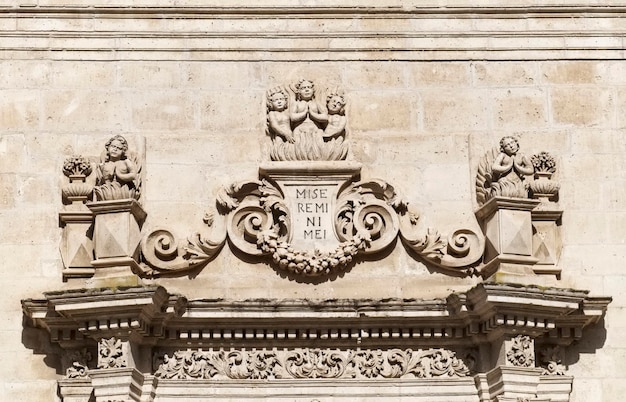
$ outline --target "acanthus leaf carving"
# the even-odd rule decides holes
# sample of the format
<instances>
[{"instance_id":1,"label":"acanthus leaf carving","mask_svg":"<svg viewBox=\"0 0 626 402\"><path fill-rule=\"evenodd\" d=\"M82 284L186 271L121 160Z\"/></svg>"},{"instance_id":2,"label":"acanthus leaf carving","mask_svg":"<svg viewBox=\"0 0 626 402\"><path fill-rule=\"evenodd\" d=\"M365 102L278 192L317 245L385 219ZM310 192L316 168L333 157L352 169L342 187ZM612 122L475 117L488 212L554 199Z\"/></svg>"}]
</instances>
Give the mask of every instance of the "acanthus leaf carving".
<instances>
[{"instance_id":1,"label":"acanthus leaf carving","mask_svg":"<svg viewBox=\"0 0 626 402\"><path fill-rule=\"evenodd\" d=\"M539 355L541 366L543 370L542 375L552 375L561 376L565 375L566 370L562 362L562 350L557 344L552 346L546 346L540 350Z\"/></svg>"},{"instance_id":2,"label":"acanthus leaf carving","mask_svg":"<svg viewBox=\"0 0 626 402\"><path fill-rule=\"evenodd\" d=\"M122 340L115 337L104 338L99 341L98 348L98 369L119 368L127 367L128 363L126 353L124 353Z\"/></svg>"},{"instance_id":3,"label":"acanthus leaf carving","mask_svg":"<svg viewBox=\"0 0 626 402\"><path fill-rule=\"evenodd\" d=\"M189 236L185 242L179 244L175 237L170 231L163 229L157 229L153 231L142 240L141 246L143 262L140 266L144 275L154 277L180 273L203 266L213 259L222 248L226 240L226 229L224 228L223 217L213 211L208 211L203 220L210 231L196 232Z\"/></svg>"},{"instance_id":4,"label":"acanthus leaf carving","mask_svg":"<svg viewBox=\"0 0 626 402\"><path fill-rule=\"evenodd\" d=\"M518 335L512 339L510 347L506 354L507 361L516 367L535 367L535 361L533 341L528 335Z\"/></svg>"},{"instance_id":5,"label":"acanthus leaf carving","mask_svg":"<svg viewBox=\"0 0 626 402\"><path fill-rule=\"evenodd\" d=\"M434 264L439 267L455 273L461 273L467 275L474 275L478 273L477 266L483 255L485 247L485 240L484 236L469 229L461 229L457 230L445 238L435 228L428 228L426 234L418 235L416 229L417 223L407 216L402 222L400 229L400 235L402 240L405 245L427 261Z\"/></svg>"},{"instance_id":6,"label":"acanthus leaf carving","mask_svg":"<svg viewBox=\"0 0 626 402\"><path fill-rule=\"evenodd\" d=\"M166 354L155 373L156 377L164 379L205 379L226 380L261 379L265 380L282 379L355 379L398 378L411 377L415 378L464 377L469 376L469 370L463 361L455 356L454 352L444 349L415 350L410 349L374 350L360 350L318 349L305 348L290 350L253 350L249 351L195 350L176 351L171 356Z\"/></svg>"}]
</instances>

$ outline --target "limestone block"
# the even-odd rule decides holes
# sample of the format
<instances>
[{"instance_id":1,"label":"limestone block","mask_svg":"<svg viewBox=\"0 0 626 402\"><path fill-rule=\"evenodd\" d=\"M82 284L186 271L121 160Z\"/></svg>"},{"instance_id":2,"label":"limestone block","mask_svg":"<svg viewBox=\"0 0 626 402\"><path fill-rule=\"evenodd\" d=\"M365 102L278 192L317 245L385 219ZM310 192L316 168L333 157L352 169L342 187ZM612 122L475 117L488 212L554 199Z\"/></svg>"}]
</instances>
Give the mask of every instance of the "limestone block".
<instances>
[{"instance_id":1,"label":"limestone block","mask_svg":"<svg viewBox=\"0 0 626 402\"><path fill-rule=\"evenodd\" d=\"M537 397L548 399L551 402L570 402L570 395L572 391L572 385L574 378L570 376L557 376L541 376L537 390Z\"/></svg>"},{"instance_id":2,"label":"limestone block","mask_svg":"<svg viewBox=\"0 0 626 402\"><path fill-rule=\"evenodd\" d=\"M494 110L495 128L525 129L543 127L547 126L548 119L547 102L547 93L541 89L509 89L501 92L499 91L494 94L494 101L495 105Z\"/></svg>"},{"instance_id":3,"label":"limestone block","mask_svg":"<svg viewBox=\"0 0 626 402\"><path fill-rule=\"evenodd\" d=\"M474 78L476 85L483 86L493 86L497 87L506 86L524 86L531 85L538 81L538 72L534 63L488 62L478 62L473 65Z\"/></svg>"},{"instance_id":4,"label":"limestone block","mask_svg":"<svg viewBox=\"0 0 626 402\"><path fill-rule=\"evenodd\" d=\"M80 379L63 379L58 381L59 393L63 402L89 402L93 392L92 382L90 378L82 378Z\"/></svg>"},{"instance_id":5,"label":"limestone block","mask_svg":"<svg viewBox=\"0 0 626 402\"><path fill-rule=\"evenodd\" d=\"M95 129L106 130L128 130L130 119L128 103L128 97L119 92L107 90L90 91L66 90L48 90L43 95L41 101L47 129L51 131L91 131Z\"/></svg>"},{"instance_id":6,"label":"limestone block","mask_svg":"<svg viewBox=\"0 0 626 402\"><path fill-rule=\"evenodd\" d=\"M3 123L3 129L8 130L21 130L28 129L32 130L38 128L42 119L40 112L40 106L41 94L37 91L3 90L4 95L0 101L0 118Z\"/></svg>"},{"instance_id":7,"label":"limestone block","mask_svg":"<svg viewBox=\"0 0 626 402\"><path fill-rule=\"evenodd\" d=\"M265 89L262 83L261 76L262 72L261 66L257 64L251 64L231 62L224 62L222 63L213 63L210 65L203 63L188 63L182 66L184 77L182 85L194 88L229 90L239 89L240 90L248 90L256 86L260 89ZM276 77L278 82L282 82L283 77ZM189 30L189 27L185 27L185 31ZM207 20L203 20L204 25ZM206 26L201 29L205 30Z\"/></svg>"},{"instance_id":8,"label":"limestone block","mask_svg":"<svg viewBox=\"0 0 626 402\"><path fill-rule=\"evenodd\" d=\"M487 93L482 90L469 89L465 91L431 90L421 91L421 99L423 103L422 108L424 129L428 131L445 132L461 130L466 132L469 130L481 130L489 127L491 115Z\"/></svg>"},{"instance_id":9,"label":"limestone block","mask_svg":"<svg viewBox=\"0 0 626 402\"><path fill-rule=\"evenodd\" d=\"M541 74L543 81L550 84L593 84L601 81L606 72L607 68L606 62L602 61L573 61L569 62L555 61L539 63Z\"/></svg>"},{"instance_id":10,"label":"limestone block","mask_svg":"<svg viewBox=\"0 0 626 402\"><path fill-rule=\"evenodd\" d=\"M112 369L101 369L91 370L90 374L96 402L104 402L112 400L137 401L141 396L141 392L143 381L143 374L133 368L114 368Z\"/></svg>"},{"instance_id":11,"label":"limestone block","mask_svg":"<svg viewBox=\"0 0 626 402\"><path fill-rule=\"evenodd\" d=\"M119 80L119 86L124 87L157 88L175 88L180 86L181 82L181 67L179 63L173 62L166 63L165 62L128 62L120 63L118 72Z\"/></svg>"},{"instance_id":12,"label":"limestone block","mask_svg":"<svg viewBox=\"0 0 626 402\"><path fill-rule=\"evenodd\" d=\"M50 78L50 63L40 59L36 60L12 60L9 58L0 62L0 87L5 88L37 88L39 89L44 88L49 84Z\"/></svg>"},{"instance_id":13,"label":"limestone block","mask_svg":"<svg viewBox=\"0 0 626 402\"><path fill-rule=\"evenodd\" d=\"M532 212L533 238L533 256L538 259L537 265L533 267L534 273L550 273L559 275L561 271L557 266L560 258L562 247L562 243L560 227L560 221L563 211L561 210L552 209L548 206L546 209L540 208Z\"/></svg>"},{"instance_id":14,"label":"limestone block","mask_svg":"<svg viewBox=\"0 0 626 402\"><path fill-rule=\"evenodd\" d=\"M195 111L194 101L195 95L192 93L187 93L176 90L153 91L149 96L145 94L138 94L130 97L131 106L129 107L132 118L131 119L133 128L139 130L187 130L196 128Z\"/></svg>"},{"instance_id":15,"label":"limestone block","mask_svg":"<svg viewBox=\"0 0 626 402\"><path fill-rule=\"evenodd\" d=\"M372 65L373 64L358 64L345 72L344 81L352 83L359 83L359 88L381 88L387 91L406 87L405 70L404 65L400 64Z\"/></svg>"},{"instance_id":16,"label":"limestone block","mask_svg":"<svg viewBox=\"0 0 626 402\"><path fill-rule=\"evenodd\" d=\"M404 67L408 71L410 84L415 87L420 88L435 86L453 86L456 88L470 85L471 79L470 69L468 65L464 63L454 62L449 63L415 63Z\"/></svg>"},{"instance_id":17,"label":"limestone block","mask_svg":"<svg viewBox=\"0 0 626 402\"><path fill-rule=\"evenodd\" d=\"M0 209L10 209L14 208L16 204L17 195L17 184L15 179L15 175L11 174L0 174Z\"/></svg>"},{"instance_id":18,"label":"limestone block","mask_svg":"<svg viewBox=\"0 0 626 402\"><path fill-rule=\"evenodd\" d=\"M94 271L91 262L94 258L94 251L92 237L93 214L89 211L75 211L73 212L61 212L59 217L63 230L61 241L61 254L63 261L64 269L63 274L64 278L80 276L91 276Z\"/></svg>"},{"instance_id":19,"label":"limestone block","mask_svg":"<svg viewBox=\"0 0 626 402\"><path fill-rule=\"evenodd\" d=\"M117 67L115 64L108 62L77 63L72 61L58 61L50 65L50 85L54 88L65 89L70 88L81 89L89 86L96 81L101 87L108 88L113 87L116 82Z\"/></svg>"},{"instance_id":20,"label":"limestone block","mask_svg":"<svg viewBox=\"0 0 626 402\"><path fill-rule=\"evenodd\" d=\"M382 131L399 130L410 130L413 114L416 107L414 95L408 95L403 91L386 91L382 92L373 92L366 96L353 99L351 105L351 109L358 112L351 116L350 127L355 130L378 130ZM388 112L393 109L393 113Z\"/></svg>"},{"instance_id":21,"label":"limestone block","mask_svg":"<svg viewBox=\"0 0 626 402\"><path fill-rule=\"evenodd\" d=\"M220 132L227 132L231 130L262 133L265 125L264 119L260 118L250 118L248 111L253 111L262 110L263 98L264 93L260 91L245 90L234 92L230 90L221 90L217 91L204 91L198 94L199 114L199 129ZM244 118L233 118L229 115L224 113L225 110L237 110L242 111Z\"/></svg>"},{"instance_id":22,"label":"limestone block","mask_svg":"<svg viewBox=\"0 0 626 402\"><path fill-rule=\"evenodd\" d=\"M606 127L613 118L614 98L611 91L607 89L568 87L555 87L550 90L550 106L554 123L581 126L595 125L602 127Z\"/></svg>"}]
</instances>

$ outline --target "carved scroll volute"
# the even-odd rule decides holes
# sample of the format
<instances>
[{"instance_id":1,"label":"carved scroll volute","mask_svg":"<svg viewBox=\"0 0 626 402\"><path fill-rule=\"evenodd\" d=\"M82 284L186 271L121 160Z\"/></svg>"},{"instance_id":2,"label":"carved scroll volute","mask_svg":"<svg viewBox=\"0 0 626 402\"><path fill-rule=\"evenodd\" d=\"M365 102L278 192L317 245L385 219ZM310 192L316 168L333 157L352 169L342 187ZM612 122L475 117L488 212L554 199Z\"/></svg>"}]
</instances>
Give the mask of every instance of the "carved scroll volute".
<instances>
[{"instance_id":1,"label":"carved scroll volute","mask_svg":"<svg viewBox=\"0 0 626 402\"><path fill-rule=\"evenodd\" d=\"M354 229L356 233L367 233L369 238L368 247L363 250L364 254L372 254L381 251L391 244L397 238L399 227L399 223L396 211L385 201L377 200L372 200L355 208L353 220Z\"/></svg>"},{"instance_id":2,"label":"carved scroll volute","mask_svg":"<svg viewBox=\"0 0 626 402\"><path fill-rule=\"evenodd\" d=\"M258 235L262 232L270 230L273 226L273 218L270 212L266 211L259 203L253 200L245 200L233 211L229 214L227 228L229 238L235 247L249 255L261 255L265 252L258 248L257 243Z\"/></svg>"},{"instance_id":3,"label":"carved scroll volute","mask_svg":"<svg viewBox=\"0 0 626 402\"><path fill-rule=\"evenodd\" d=\"M194 233L187 238L186 242L178 242L173 234L165 229L156 229L143 239L141 244L142 256L142 262L140 266L144 274L152 277L176 274L205 265L216 256L226 241L226 231L224 217L210 210L204 217L204 221L209 230Z\"/></svg>"},{"instance_id":4,"label":"carved scroll volute","mask_svg":"<svg viewBox=\"0 0 626 402\"><path fill-rule=\"evenodd\" d=\"M485 238L482 234L478 234L470 229L459 229L455 231L446 238L435 229L429 227L426 234L419 234L417 227L417 221L408 214L402 217L400 227L400 235L404 244L423 258L439 267L458 274L472 275L477 273L476 265L481 261L485 248Z\"/></svg>"}]
</instances>

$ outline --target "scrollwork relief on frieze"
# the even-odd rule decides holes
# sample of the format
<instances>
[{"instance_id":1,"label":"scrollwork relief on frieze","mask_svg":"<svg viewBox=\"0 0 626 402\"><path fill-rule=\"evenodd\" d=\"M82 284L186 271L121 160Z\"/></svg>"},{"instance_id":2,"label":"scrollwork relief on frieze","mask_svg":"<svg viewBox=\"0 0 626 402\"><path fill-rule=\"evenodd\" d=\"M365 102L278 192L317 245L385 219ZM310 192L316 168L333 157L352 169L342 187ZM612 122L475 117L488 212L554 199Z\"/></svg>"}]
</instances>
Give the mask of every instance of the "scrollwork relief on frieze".
<instances>
[{"instance_id":1,"label":"scrollwork relief on frieze","mask_svg":"<svg viewBox=\"0 0 626 402\"><path fill-rule=\"evenodd\" d=\"M211 351L194 350L176 351L171 356L166 354L155 372L156 377L164 379L209 379L222 380L261 379L265 380L280 379L349 379L465 377L469 375L469 369L462 360L456 357L454 352L444 349L413 350L409 349L372 350L300 349L293 350Z\"/></svg>"}]
</instances>

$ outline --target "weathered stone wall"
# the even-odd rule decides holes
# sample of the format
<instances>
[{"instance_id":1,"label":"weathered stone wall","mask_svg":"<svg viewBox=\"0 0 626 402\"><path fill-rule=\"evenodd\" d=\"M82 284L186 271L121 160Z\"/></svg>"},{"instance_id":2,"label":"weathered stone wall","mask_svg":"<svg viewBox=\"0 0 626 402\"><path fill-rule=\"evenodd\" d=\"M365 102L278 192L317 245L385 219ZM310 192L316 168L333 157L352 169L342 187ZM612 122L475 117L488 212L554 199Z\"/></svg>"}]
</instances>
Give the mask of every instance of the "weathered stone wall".
<instances>
[{"instance_id":1,"label":"weathered stone wall","mask_svg":"<svg viewBox=\"0 0 626 402\"><path fill-rule=\"evenodd\" d=\"M591 294L613 296L603 328L592 328L585 342L568 351L569 373L575 376L572 401L618 401L626 391L625 278L622 271L626 254L626 146L623 111L626 101L626 64L619 29L626 9L597 7L586 19L581 8L559 9L558 4L529 3L530 11L508 5L500 14L459 7L445 10L405 7L368 15L356 9L320 11L311 15L271 2L270 11L212 10L193 7L171 17L158 11L125 9L115 15L113 1L108 9L60 7L41 1L31 7L0 8L0 90L0 252L4 286L0 304L0 355L2 359L0 390L3 400L49 401L55 399L58 362L44 354L52 349L41 332L23 329L19 299L39 297L45 291L86 286L84 280L61 281L59 211L61 207L62 161L71 154L99 155L107 138L116 133L128 137L134 149L146 147L144 206L149 215L144 229L164 225L183 238L202 227L202 217L223 184L257 178L259 163L268 160L265 127L265 90L308 76L323 85L339 85L346 91L351 158L363 164L362 177L386 179L421 213L423 229L431 225L446 233L464 225L475 228L474 174L479 158L505 135L517 136L525 154L546 150L558 157L563 239L560 286L591 290ZM430 298L469 288L478 280L449 277L419 262L398 244L379 260L361 262L336 279L315 284L286 279L265 263L243 259L227 247L194 278L159 279L154 282L192 298ZM532 12L547 14L534 19Z\"/></svg>"}]
</instances>

